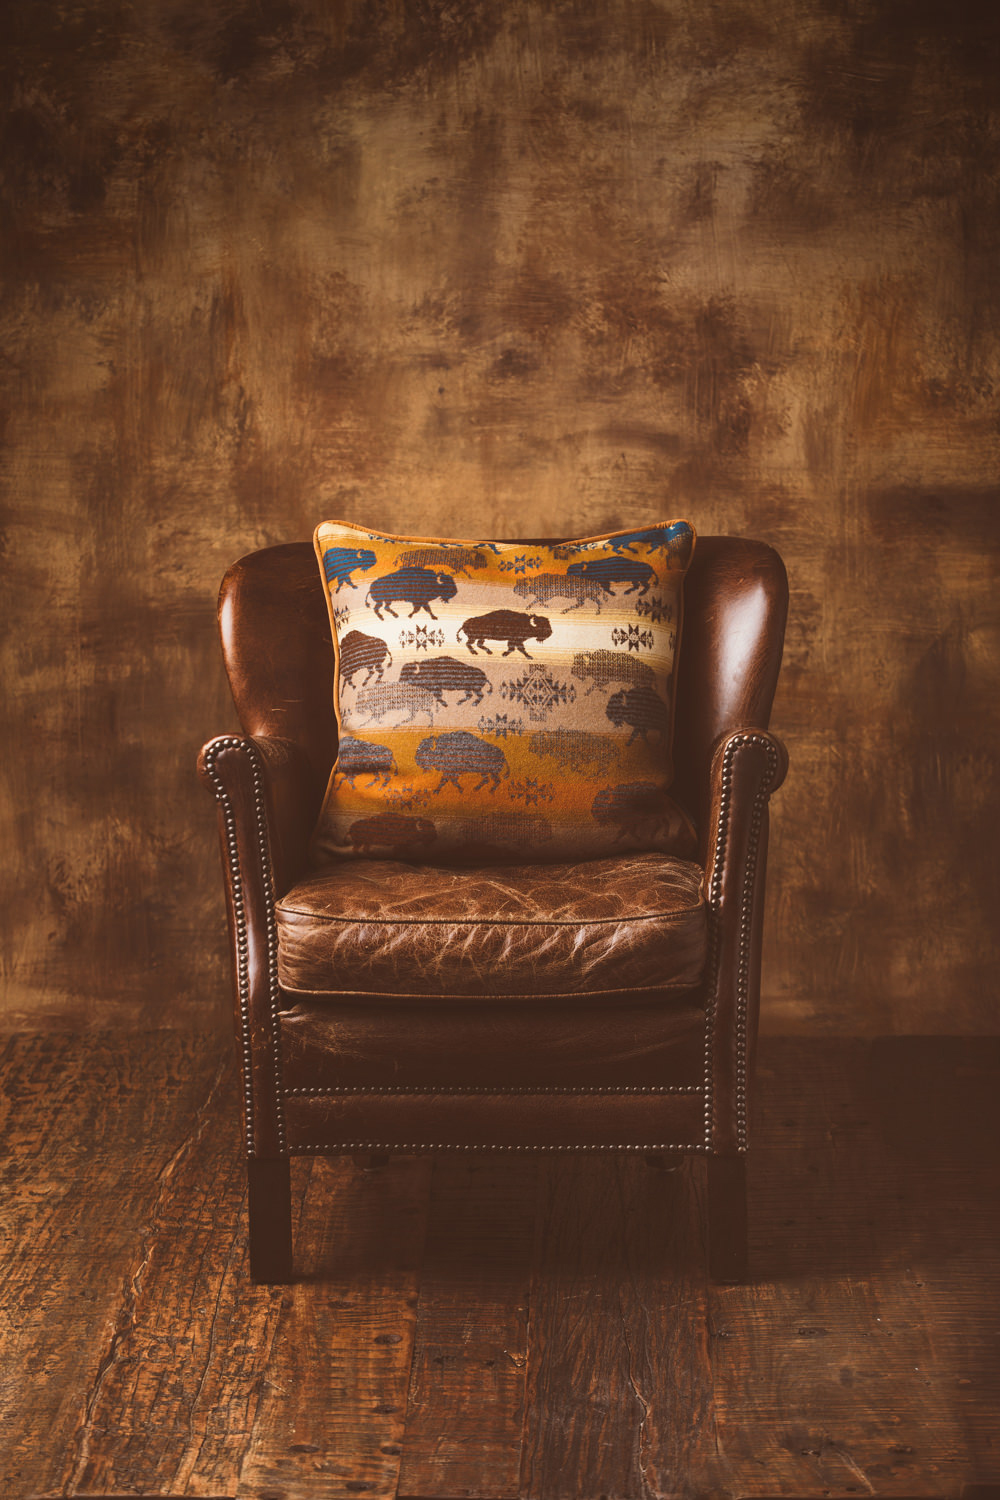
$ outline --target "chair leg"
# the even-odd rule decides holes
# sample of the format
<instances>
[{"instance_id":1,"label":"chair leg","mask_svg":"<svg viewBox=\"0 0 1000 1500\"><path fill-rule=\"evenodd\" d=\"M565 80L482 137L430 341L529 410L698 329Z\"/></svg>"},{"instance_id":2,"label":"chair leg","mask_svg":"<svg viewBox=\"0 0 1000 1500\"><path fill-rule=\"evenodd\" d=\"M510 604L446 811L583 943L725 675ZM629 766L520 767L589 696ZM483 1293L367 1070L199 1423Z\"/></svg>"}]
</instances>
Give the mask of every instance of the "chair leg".
<instances>
[{"instance_id":1,"label":"chair leg","mask_svg":"<svg viewBox=\"0 0 1000 1500\"><path fill-rule=\"evenodd\" d=\"M288 1158L266 1159L250 1157L248 1161L248 1200L250 1267L251 1279L256 1283L286 1283L292 1280L292 1248L290 1166Z\"/></svg>"},{"instance_id":2,"label":"chair leg","mask_svg":"<svg viewBox=\"0 0 1000 1500\"><path fill-rule=\"evenodd\" d=\"M732 1157L708 1156L708 1216L709 1270L711 1281L726 1283L744 1282L748 1276L746 1156L741 1155Z\"/></svg>"}]
</instances>

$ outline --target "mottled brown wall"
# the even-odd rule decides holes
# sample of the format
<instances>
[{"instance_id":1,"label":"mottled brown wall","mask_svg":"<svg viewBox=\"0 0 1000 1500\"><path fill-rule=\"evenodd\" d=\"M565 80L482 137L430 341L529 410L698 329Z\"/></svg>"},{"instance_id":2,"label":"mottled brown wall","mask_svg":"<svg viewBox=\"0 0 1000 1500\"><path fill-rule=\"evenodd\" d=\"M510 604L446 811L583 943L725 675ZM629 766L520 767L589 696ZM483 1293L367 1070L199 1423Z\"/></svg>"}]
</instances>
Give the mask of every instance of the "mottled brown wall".
<instances>
[{"instance_id":1,"label":"mottled brown wall","mask_svg":"<svg viewBox=\"0 0 1000 1500\"><path fill-rule=\"evenodd\" d=\"M772 540L789 563L794 608L775 724L790 744L794 769L776 807L764 1025L850 1031L995 1027L998 462L1000 174L995 0L414 0L35 1L6 8L2 298L6 556L2 684L11 737L3 765L3 957L8 1021L184 1023L222 1012L227 986L212 812L192 770L201 739L233 725L214 634L214 592L227 561L265 542L306 537L324 515L431 533L587 532L671 515Z\"/></svg>"}]
</instances>

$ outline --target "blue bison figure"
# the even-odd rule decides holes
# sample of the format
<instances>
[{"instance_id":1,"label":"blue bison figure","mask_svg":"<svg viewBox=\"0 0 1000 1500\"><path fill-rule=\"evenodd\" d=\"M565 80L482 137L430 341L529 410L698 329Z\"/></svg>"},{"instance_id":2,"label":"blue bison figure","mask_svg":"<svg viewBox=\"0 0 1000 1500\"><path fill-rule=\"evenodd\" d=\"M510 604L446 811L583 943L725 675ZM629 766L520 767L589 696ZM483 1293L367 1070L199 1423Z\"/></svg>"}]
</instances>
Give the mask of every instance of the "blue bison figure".
<instances>
[{"instance_id":1,"label":"blue bison figure","mask_svg":"<svg viewBox=\"0 0 1000 1500\"><path fill-rule=\"evenodd\" d=\"M594 560L570 565L567 572L572 576L596 580L608 595L612 595L611 584L616 583L626 583L630 585L624 592L645 594L656 576L653 569L646 563L626 558L601 558Z\"/></svg>"},{"instance_id":2,"label":"blue bison figure","mask_svg":"<svg viewBox=\"0 0 1000 1500\"><path fill-rule=\"evenodd\" d=\"M437 619L429 604L435 599L446 601L454 597L457 590L454 578L448 574L418 567L405 567L372 581L365 601L372 605L379 619L383 619L382 608L395 618L399 618L392 608L392 603L407 602L413 605L409 619L423 608L433 619Z\"/></svg>"},{"instance_id":3,"label":"blue bison figure","mask_svg":"<svg viewBox=\"0 0 1000 1500\"><path fill-rule=\"evenodd\" d=\"M368 549L331 548L323 553L324 569L327 581L331 585L336 581L336 591L339 592L341 585L345 583L352 588L357 587L350 574L355 571L368 571L376 562L376 554Z\"/></svg>"},{"instance_id":4,"label":"blue bison figure","mask_svg":"<svg viewBox=\"0 0 1000 1500\"><path fill-rule=\"evenodd\" d=\"M502 776L510 776L509 766L501 749L466 731L455 731L426 738L417 747L414 758L418 767L423 770L440 772L442 779L435 790L439 793L449 782L462 792L460 777L467 774L479 774L480 780L472 790L478 791L490 783L489 790L496 790Z\"/></svg>"},{"instance_id":5,"label":"blue bison figure","mask_svg":"<svg viewBox=\"0 0 1000 1500\"><path fill-rule=\"evenodd\" d=\"M662 526L632 531L608 539L608 546L620 557L624 552L633 555L636 546L644 544L649 552L664 546L670 555L680 554L690 547L692 532L690 526L685 522L677 522L667 526Z\"/></svg>"}]
</instances>

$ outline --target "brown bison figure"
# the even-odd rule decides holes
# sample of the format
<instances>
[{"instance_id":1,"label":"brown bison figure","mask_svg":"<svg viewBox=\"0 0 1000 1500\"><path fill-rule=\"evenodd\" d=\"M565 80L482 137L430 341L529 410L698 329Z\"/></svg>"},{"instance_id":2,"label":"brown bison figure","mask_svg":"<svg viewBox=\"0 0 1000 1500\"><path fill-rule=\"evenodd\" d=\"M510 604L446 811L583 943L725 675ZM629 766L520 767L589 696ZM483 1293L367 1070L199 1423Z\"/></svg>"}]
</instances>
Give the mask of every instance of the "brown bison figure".
<instances>
[{"instance_id":1,"label":"brown bison figure","mask_svg":"<svg viewBox=\"0 0 1000 1500\"><path fill-rule=\"evenodd\" d=\"M356 821L349 829L347 834L356 853L366 854L373 848L391 848L399 858L405 858L407 853L429 845L436 837L436 830L432 822L423 818L411 818L389 812Z\"/></svg>"},{"instance_id":2,"label":"brown bison figure","mask_svg":"<svg viewBox=\"0 0 1000 1500\"><path fill-rule=\"evenodd\" d=\"M492 655L490 648L486 644L487 640L506 641L508 647L501 655L506 656L518 649L528 660L532 659L525 649L525 642L530 639L542 641L552 635L551 621L542 616L531 615L509 610L497 610L485 615L468 619L460 627L456 638L461 641L464 635L471 654L476 654L476 647Z\"/></svg>"}]
</instances>

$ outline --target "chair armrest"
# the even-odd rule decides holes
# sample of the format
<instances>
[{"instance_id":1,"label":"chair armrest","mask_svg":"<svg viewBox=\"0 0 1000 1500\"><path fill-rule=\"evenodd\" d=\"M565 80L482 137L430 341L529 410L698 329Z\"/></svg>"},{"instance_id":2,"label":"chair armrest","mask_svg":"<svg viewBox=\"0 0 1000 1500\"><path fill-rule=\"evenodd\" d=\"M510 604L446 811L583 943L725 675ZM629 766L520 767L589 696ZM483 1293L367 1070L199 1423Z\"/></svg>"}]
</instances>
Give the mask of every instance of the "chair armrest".
<instances>
[{"instance_id":1,"label":"chair armrest","mask_svg":"<svg viewBox=\"0 0 1000 1500\"><path fill-rule=\"evenodd\" d=\"M269 861L274 900L282 897L301 874L307 863L309 843L323 796L304 750L295 742L275 737L219 736L208 742L198 756L198 773L220 805L220 814L228 808L236 821L260 823L260 857Z\"/></svg>"},{"instance_id":2,"label":"chair armrest","mask_svg":"<svg viewBox=\"0 0 1000 1500\"><path fill-rule=\"evenodd\" d=\"M730 731L715 743L711 763L708 824L705 832L704 891L709 910L710 936L708 1000L711 1016L712 1053L708 1084L712 1092L712 1141L714 1150L727 1154L746 1150L748 1130L748 1087L756 1044L759 1004L760 957L768 828L767 799L784 780L789 760L784 746L777 738L761 728Z\"/></svg>"},{"instance_id":3,"label":"chair armrest","mask_svg":"<svg viewBox=\"0 0 1000 1500\"><path fill-rule=\"evenodd\" d=\"M730 731L719 737L712 749L709 776L708 817L702 837L702 862L706 870L705 882L707 894L713 881L723 879L722 863L726 852L726 833L734 803L737 817L745 810L748 797L751 803L759 796L765 806L770 794L782 785L788 768L788 753L783 743L769 731L757 728L744 728Z\"/></svg>"},{"instance_id":4,"label":"chair armrest","mask_svg":"<svg viewBox=\"0 0 1000 1500\"><path fill-rule=\"evenodd\" d=\"M306 864L309 840L319 804L316 783L305 752L293 742L273 737L219 736L206 744L199 755L197 770L217 801L233 968L236 1033L242 1068L245 1139L249 1156L274 1157L286 1152L277 1033L280 992L277 976L276 900L289 889Z\"/></svg>"}]
</instances>

